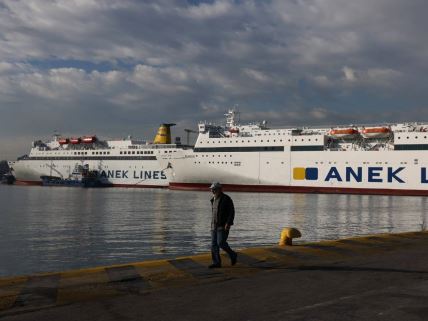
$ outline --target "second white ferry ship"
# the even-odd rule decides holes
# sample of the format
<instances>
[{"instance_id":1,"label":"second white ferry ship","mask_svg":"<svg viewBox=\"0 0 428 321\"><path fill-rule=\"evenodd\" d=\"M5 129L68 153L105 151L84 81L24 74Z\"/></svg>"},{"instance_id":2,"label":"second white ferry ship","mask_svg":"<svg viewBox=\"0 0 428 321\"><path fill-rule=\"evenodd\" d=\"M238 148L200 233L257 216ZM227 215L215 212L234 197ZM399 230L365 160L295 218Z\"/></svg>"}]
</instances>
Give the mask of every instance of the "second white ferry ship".
<instances>
[{"instance_id":1,"label":"second white ferry ship","mask_svg":"<svg viewBox=\"0 0 428 321\"><path fill-rule=\"evenodd\" d=\"M30 153L9 164L18 184L42 185L42 178L67 179L72 176L75 168L84 166L89 170L97 172L102 183L106 185L128 187L168 187L171 173L167 167L162 167L158 161L159 155L173 154L185 147L178 140L172 145L170 127L175 124L161 124L153 143L148 143L144 141L139 141L129 138L121 140L100 140L95 136L89 136L65 138L56 134L51 142L34 141Z\"/></svg>"},{"instance_id":2,"label":"second white ferry ship","mask_svg":"<svg viewBox=\"0 0 428 321\"><path fill-rule=\"evenodd\" d=\"M343 193L397 195L428 195L428 123L385 124L372 126L344 126L316 128L268 129L266 123L241 125L236 122L236 112L232 109L226 114L227 120L225 127L206 123L199 123L199 134L194 148L162 156L164 163L172 166L171 189L197 189L206 190L211 181L220 181L229 190L240 191L326 193Z\"/></svg>"}]
</instances>

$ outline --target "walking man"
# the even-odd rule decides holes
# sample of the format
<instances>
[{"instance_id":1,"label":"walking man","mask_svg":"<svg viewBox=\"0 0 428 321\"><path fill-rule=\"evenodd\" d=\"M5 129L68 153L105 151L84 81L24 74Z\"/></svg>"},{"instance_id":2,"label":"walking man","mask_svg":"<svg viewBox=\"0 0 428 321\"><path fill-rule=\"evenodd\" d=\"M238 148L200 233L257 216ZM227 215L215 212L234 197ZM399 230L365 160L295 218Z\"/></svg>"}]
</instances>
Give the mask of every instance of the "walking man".
<instances>
[{"instance_id":1,"label":"walking man","mask_svg":"<svg viewBox=\"0 0 428 321\"><path fill-rule=\"evenodd\" d=\"M211 199L212 209L211 234L211 243L212 263L208 268L220 268L221 266L220 248L227 252L231 261L231 265L236 265L238 254L231 249L227 242L227 239L229 234L230 228L233 224L235 211L234 210L234 205L232 199L227 195L223 193L221 183L215 182L210 186L213 196Z\"/></svg>"}]
</instances>

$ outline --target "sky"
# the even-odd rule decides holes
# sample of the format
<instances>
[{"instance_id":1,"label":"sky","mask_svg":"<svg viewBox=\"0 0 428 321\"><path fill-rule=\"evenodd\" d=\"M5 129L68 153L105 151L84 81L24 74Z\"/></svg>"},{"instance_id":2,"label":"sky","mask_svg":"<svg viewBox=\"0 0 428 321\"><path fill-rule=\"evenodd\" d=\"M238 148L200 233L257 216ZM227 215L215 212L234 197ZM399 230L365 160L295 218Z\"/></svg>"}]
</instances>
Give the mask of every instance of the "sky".
<instances>
[{"instance_id":1,"label":"sky","mask_svg":"<svg viewBox=\"0 0 428 321\"><path fill-rule=\"evenodd\" d=\"M50 138L55 131L65 136L94 134L109 139L131 136L152 140L160 122L177 123L172 134L185 140L184 128L196 129L198 121L224 122L224 112L231 107L239 108L242 123L266 120L271 127L422 121L428 121L428 93L426 76L428 72L427 0L362 0L354 1L332 0L207 0L0 0L0 159L12 159L29 151L32 140Z\"/></svg>"}]
</instances>

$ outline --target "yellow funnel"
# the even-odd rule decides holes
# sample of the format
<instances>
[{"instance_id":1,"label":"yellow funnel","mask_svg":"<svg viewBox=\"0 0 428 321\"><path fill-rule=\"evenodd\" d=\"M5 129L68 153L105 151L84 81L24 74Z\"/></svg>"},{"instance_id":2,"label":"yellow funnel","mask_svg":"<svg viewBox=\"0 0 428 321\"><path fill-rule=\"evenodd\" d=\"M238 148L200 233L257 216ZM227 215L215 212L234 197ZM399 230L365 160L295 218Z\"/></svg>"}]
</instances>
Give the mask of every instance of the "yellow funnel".
<instances>
[{"instance_id":1,"label":"yellow funnel","mask_svg":"<svg viewBox=\"0 0 428 321\"><path fill-rule=\"evenodd\" d=\"M161 124L156 135L154 140L154 144L171 144L171 134L170 127L174 126L175 124L170 123L168 124Z\"/></svg>"}]
</instances>

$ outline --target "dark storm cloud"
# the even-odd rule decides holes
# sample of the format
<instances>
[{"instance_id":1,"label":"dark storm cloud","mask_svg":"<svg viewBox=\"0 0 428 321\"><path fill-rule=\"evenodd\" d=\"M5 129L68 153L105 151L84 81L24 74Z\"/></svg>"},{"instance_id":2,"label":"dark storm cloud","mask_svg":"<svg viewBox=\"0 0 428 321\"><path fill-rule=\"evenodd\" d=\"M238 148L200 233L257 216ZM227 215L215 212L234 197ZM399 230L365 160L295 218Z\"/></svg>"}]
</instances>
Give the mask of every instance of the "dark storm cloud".
<instances>
[{"instance_id":1,"label":"dark storm cloud","mask_svg":"<svg viewBox=\"0 0 428 321\"><path fill-rule=\"evenodd\" d=\"M0 0L0 153L22 153L28 148L21 143L35 136L48 136L54 129L71 134L98 133L103 136L118 137L130 134L151 138L159 122L177 122L179 132L186 127L194 127L198 120L220 121L224 110L237 104L243 113L241 119L251 121L265 119L276 125L297 125L376 122L381 121L407 121L427 119L427 93L424 80L427 73L428 45L425 39L427 2L419 0L361 0L353 3L340 0L238 1L227 0L209 1L65 0L35 1ZM7 142L6 137L15 137L16 147Z\"/></svg>"}]
</instances>

